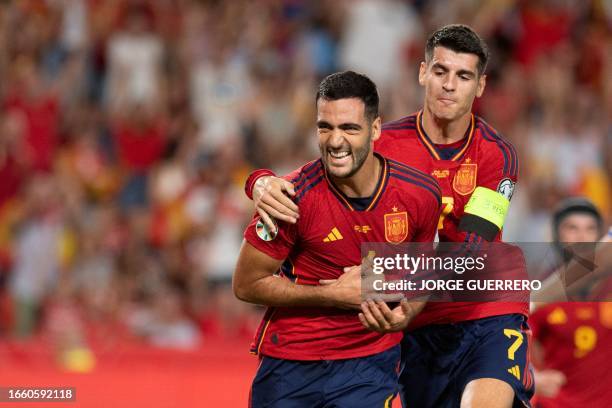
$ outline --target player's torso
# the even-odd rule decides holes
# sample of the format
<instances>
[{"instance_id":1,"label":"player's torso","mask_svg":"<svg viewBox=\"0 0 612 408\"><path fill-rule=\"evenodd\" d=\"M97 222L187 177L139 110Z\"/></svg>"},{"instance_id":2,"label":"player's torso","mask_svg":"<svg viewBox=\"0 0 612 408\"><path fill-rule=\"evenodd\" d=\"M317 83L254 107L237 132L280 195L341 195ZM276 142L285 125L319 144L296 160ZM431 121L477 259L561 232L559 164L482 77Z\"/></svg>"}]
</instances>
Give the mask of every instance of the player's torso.
<instances>
[{"instance_id":1,"label":"player's torso","mask_svg":"<svg viewBox=\"0 0 612 408\"><path fill-rule=\"evenodd\" d=\"M361 264L361 244L368 242L389 242L398 243L411 241L417 232L423 206L430 202L434 207L433 216L429 216L432 221L438 213L440 192L433 179L427 182L433 185L431 192L418 184L408 182L403 179L416 180L423 175L384 160L380 177L373 195L368 200L352 200L340 192L327 177L321 165L310 170L302 177L303 183L297 182L296 201L300 209L300 219L297 225L297 242L281 268L283 276L301 285L318 285L320 279L336 279L344 272L342 268ZM352 358L375 354L395 345L401 340L402 333L381 334L364 329L354 311L329 308L304 307L300 308L270 308L256 335L252 351L273 357L300 360ZM432 194L433 198L424 199L423 194Z\"/></svg>"},{"instance_id":2,"label":"player's torso","mask_svg":"<svg viewBox=\"0 0 612 408\"><path fill-rule=\"evenodd\" d=\"M420 124L420 114L414 114L400 121L383 126L383 134L376 146L378 152L388 157L419 169L433 176L438 181L443 195L442 199L443 209L438 228L439 237L441 241L457 241L459 235L457 226L472 193L479 184L479 164L486 160L491 148L484 139L481 127L477 120L473 115L464 139L446 153L438 149L424 133Z\"/></svg>"},{"instance_id":3,"label":"player's torso","mask_svg":"<svg viewBox=\"0 0 612 408\"><path fill-rule=\"evenodd\" d=\"M535 312L543 327L538 330L538 339L544 351L545 361L545 368L563 371L567 378L567 383L555 399L541 399L541 405L546 407L559 406L578 406L573 404L590 402L590 406L600 406L597 402L609 401L612 396L612 380L607 363L612 357L612 302L569 302L548 305Z\"/></svg>"},{"instance_id":4,"label":"player's torso","mask_svg":"<svg viewBox=\"0 0 612 408\"><path fill-rule=\"evenodd\" d=\"M460 219L464 214L464 208L477 186L482 185L487 171L490 166L486 166L493 155L498 155L503 148L503 155L508 157L508 162L503 164L509 174L518 174L518 164L508 156L515 154L510 149L501 145L502 143L486 124L473 115L464 138L447 151L443 151L433 144L423 130L419 112L395 122L388 123L383 126L383 133L375 145L375 150L389 158L417 168L422 171L431 175L437 180L442 192L442 211L438 224L438 237L441 242L464 242L465 233L460 232L458 228ZM525 302L492 302L488 303L458 302L450 304L438 302L428 304L424 310L414 321L412 327L416 327L433 322L446 322L470 320L491 316L515 313L527 315L529 305Z\"/></svg>"},{"instance_id":5,"label":"player's torso","mask_svg":"<svg viewBox=\"0 0 612 408\"><path fill-rule=\"evenodd\" d=\"M344 195L333 184L324 181L312 192L304 209L300 209L305 219L304 225L300 227L300 236L304 237L289 257L296 280L302 284L318 284L319 279L334 279L342 275L344 267L361 264L362 252L362 244L370 242L385 242L398 243L412 241L419 221L419 209L417 194L428 194L418 187L413 188L391 176L401 171L390 169L386 161L383 175L371 200L363 202L361 208Z\"/></svg>"}]
</instances>

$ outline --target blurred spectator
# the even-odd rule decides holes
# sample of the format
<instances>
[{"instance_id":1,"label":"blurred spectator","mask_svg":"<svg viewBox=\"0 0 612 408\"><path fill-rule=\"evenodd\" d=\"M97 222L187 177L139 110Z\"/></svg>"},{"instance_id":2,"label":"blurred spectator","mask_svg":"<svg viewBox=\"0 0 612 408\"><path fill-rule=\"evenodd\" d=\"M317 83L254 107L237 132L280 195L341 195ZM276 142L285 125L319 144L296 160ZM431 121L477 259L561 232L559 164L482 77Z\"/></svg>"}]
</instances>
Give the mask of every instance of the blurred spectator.
<instances>
[{"instance_id":1,"label":"blurred spectator","mask_svg":"<svg viewBox=\"0 0 612 408\"><path fill-rule=\"evenodd\" d=\"M53 94L43 80L41 72L32 59L24 57L14 63L15 72L13 86L8 92L4 103L6 111L12 111L22 114L25 122L25 132L24 137L20 142L23 146L23 158L31 170L50 170L59 142L58 128L60 119L60 115L57 97Z\"/></svg>"},{"instance_id":2,"label":"blurred spectator","mask_svg":"<svg viewBox=\"0 0 612 408\"><path fill-rule=\"evenodd\" d=\"M419 18L409 6L404 2L393 0L376 1L368 0L361 0L346 5L348 14L341 44L340 57L343 68L360 71L370 76L383 93L391 86L393 81L397 80L397 68L401 61L403 51L414 41L420 41L423 36Z\"/></svg>"},{"instance_id":3,"label":"blurred spectator","mask_svg":"<svg viewBox=\"0 0 612 408\"><path fill-rule=\"evenodd\" d=\"M161 40L154 30L154 19L153 10L144 4L134 4L127 4L122 23L122 29L112 36L109 41L107 55L108 63L107 98L112 111L138 104L144 105L150 108L156 105L163 94L162 68L163 46Z\"/></svg>"},{"instance_id":4,"label":"blurred spectator","mask_svg":"<svg viewBox=\"0 0 612 408\"><path fill-rule=\"evenodd\" d=\"M21 336L31 335L36 327L37 318L42 311L40 308L45 299L53 292L59 279L61 263L61 246L65 231L62 216L62 204L58 199L56 192L57 186L51 176L39 175L30 181L26 194L25 211L25 216L15 237L14 268L10 277L9 287L15 303L14 309L16 314L16 333Z\"/></svg>"}]
</instances>

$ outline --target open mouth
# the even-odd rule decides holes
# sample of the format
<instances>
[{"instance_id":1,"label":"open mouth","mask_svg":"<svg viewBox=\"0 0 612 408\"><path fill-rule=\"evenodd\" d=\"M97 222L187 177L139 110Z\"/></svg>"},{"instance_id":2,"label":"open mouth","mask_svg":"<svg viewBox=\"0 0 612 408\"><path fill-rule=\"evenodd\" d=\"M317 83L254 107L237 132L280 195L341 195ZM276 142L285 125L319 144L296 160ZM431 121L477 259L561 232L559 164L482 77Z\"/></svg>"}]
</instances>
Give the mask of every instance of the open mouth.
<instances>
[{"instance_id":1,"label":"open mouth","mask_svg":"<svg viewBox=\"0 0 612 408\"><path fill-rule=\"evenodd\" d=\"M328 151L328 154L331 160L329 161L333 164L337 165L341 165L345 164L350 160L351 152L349 151Z\"/></svg>"}]
</instances>

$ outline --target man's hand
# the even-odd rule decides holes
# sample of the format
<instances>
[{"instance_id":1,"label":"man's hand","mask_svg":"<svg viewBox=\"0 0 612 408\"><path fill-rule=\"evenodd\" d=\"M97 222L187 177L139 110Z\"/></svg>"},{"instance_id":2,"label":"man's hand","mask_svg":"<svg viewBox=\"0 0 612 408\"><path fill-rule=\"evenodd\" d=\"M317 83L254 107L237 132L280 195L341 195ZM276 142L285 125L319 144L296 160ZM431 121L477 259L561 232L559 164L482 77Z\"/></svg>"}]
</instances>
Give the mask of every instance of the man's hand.
<instances>
[{"instance_id":1,"label":"man's hand","mask_svg":"<svg viewBox=\"0 0 612 408\"><path fill-rule=\"evenodd\" d=\"M399 305L392 310L389 307L383 300L369 300L361 304L362 313L359 314L359 319L364 326L370 330L381 333L385 333L401 331L405 329L413 318L422 310L426 302L422 301L414 302L410 302L406 299L402 299Z\"/></svg>"},{"instance_id":2,"label":"man's hand","mask_svg":"<svg viewBox=\"0 0 612 408\"><path fill-rule=\"evenodd\" d=\"M374 289L374 281L381 278L377 275L371 273L371 259L367 258L363 258L361 265L353 266L344 268L344 272L338 279L320 280L320 284L328 286L332 291L331 298L338 303L335 307L361 310L361 304L364 299L372 299L391 302L397 302L405 297L399 293L382 293Z\"/></svg>"},{"instance_id":3,"label":"man's hand","mask_svg":"<svg viewBox=\"0 0 612 408\"><path fill-rule=\"evenodd\" d=\"M566 383L566 379L565 375L561 372L556 370L538 370L535 372L536 394L544 397L553 398L558 394L562 386Z\"/></svg>"},{"instance_id":4,"label":"man's hand","mask_svg":"<svg viewBox=\"0 0 612 408\"><path fill-rule=\"evenodd\" d=\"M361 286L361 266L353 266L351 267L344 268L344 272L338 279L326 280L319 280L320 284L327 286L328 290L333 292L331 296L334 302L336 307L344 309L350 309L359 310L362 301Z\"/></svg>"},{"instance_id":5,"label":"man's hand","mask_svg":"<svg viewBox=\"0 0 612 408\"><path fill-rule=\"evenodd\" d=\"M283 179L271 176L266 176L258 178L253 188L253 200L258 213L267 227L273 232L277 232L276 226L271 217L281 221L292 223L296 223L299 217L298 206L286 195L295 196L295 192L293 184Z\"/></svg>"}]
</instances>

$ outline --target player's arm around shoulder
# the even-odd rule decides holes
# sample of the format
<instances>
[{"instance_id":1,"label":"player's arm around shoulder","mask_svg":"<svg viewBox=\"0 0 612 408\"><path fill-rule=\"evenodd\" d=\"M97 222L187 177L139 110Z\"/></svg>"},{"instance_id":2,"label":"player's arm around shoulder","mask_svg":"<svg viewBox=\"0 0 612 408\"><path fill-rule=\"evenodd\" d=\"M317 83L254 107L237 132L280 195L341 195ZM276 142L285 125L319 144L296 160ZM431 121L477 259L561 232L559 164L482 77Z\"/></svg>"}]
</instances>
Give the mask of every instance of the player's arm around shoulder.
<instances>
[{"instance_id":1,"label":"player's arm around shoulder","mask_svg":"<svg viewBox=\"0 0 612 408\"><path fill-rule=\"evenodd\" d=\"M300 168L289 175L284 177L278 177L273 171L266 169L258 169L250 174L245 183L245 192L248 197L253 200L255 210L262 219L263 223L273 232L276 227L273 219L290 223L296 223L299 216L299 207L291 200L296 195L294 184L300 174Z\"/></svg>"}]
</instances>

